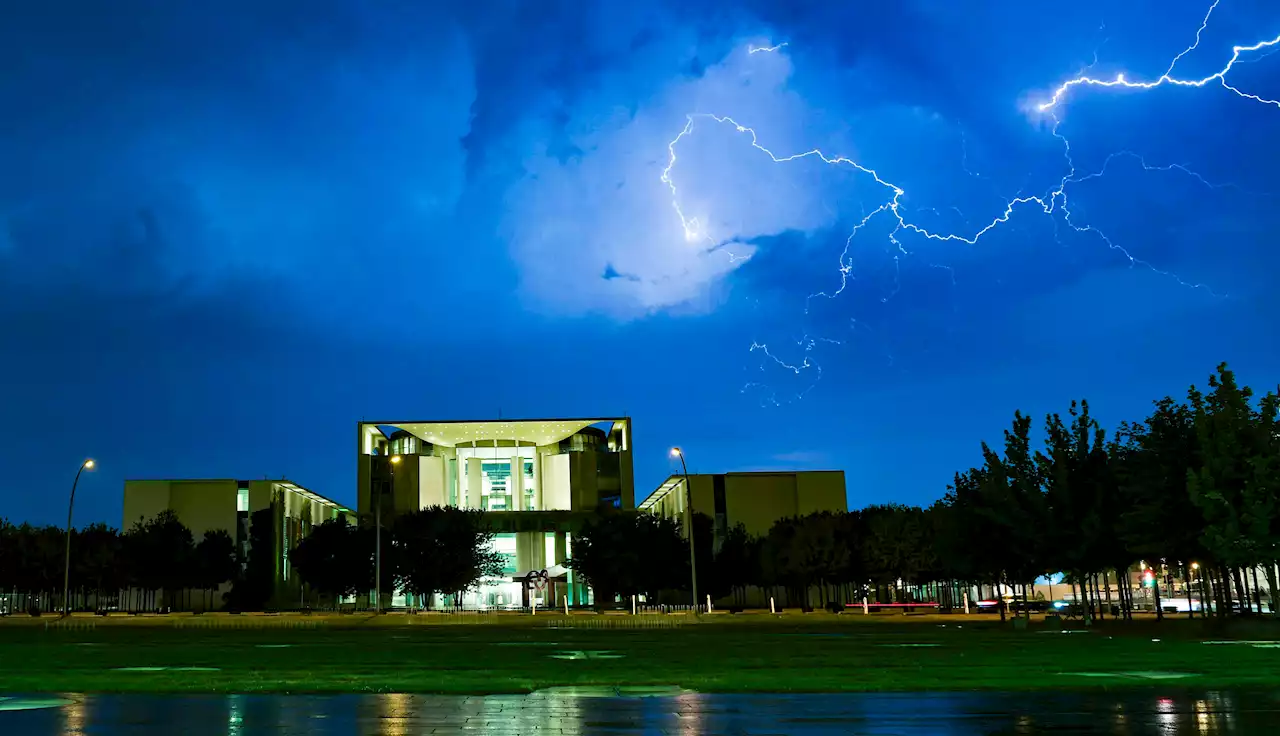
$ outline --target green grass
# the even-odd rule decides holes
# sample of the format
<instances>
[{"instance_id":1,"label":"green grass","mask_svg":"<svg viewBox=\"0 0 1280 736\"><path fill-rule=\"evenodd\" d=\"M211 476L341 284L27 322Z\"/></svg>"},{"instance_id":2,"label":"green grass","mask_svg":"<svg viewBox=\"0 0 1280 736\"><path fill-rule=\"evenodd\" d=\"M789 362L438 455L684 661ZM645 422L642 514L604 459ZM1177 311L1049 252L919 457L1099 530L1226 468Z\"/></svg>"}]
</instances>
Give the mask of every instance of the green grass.
<instances>
[{"instance_id":1,"label":"green grass","mask_svg":"<svg viewBox=\"0 0 1280 736\"><path fill-rule=\"evenodd\" d=\"M98 626L91 630L46 630L39 626L0 626L0 692L376 692L511 693L556 686L676 685L703 692L786 692L1081 689L1156 686L1234 687L1273 686L1280 682L1280 651L1246 644L1206 645L1201 640L1230 638L1203 634L1198 624L1183 621L1112 623L1079 634L1050 633L1034 624L1029 631L1015 631L993 622L933 617L918 621L894 617L828 616L773 618L755 615L662 629L545 628L528 620L474 625L383 625L348 628L175 629L170 626ZM1250 632L1251 639L1280 639L1280 627Z\"/></svg>"}]
</instances>

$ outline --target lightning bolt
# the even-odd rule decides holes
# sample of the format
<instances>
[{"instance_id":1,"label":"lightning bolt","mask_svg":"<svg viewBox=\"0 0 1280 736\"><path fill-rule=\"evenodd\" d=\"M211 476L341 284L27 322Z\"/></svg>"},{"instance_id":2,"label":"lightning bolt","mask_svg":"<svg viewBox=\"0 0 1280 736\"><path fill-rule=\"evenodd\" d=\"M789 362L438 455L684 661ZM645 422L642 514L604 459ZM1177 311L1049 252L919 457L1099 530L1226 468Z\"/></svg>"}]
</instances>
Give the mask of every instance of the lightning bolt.
<instances>
[{"instance_id":1,"label":"lightning bolt","mask_svg":"<svg viewBox=\"0 0 1280 736\"><path fill-rule=\"evenodd\" d=\"M812 370L817 372L813 382L795 396L797 400L802 399L821 380L822 370L821 366L811 355L814 348L820 343L843 345L842 341L820 337L812 337L807 334L795 342L801 349L801 360L797 363L788 362L771 352L767 343L753 342L749 349L750 353L760 352L775 365L796 375ZM743 393L752 388L762 388L767 389L767 385L759 382L748 382L742 389ZM775 406L781 405L774 393L770 392L767 396L769 403ZM764 371L766 366L761 365L759 370Z\"/></svg>"},{"instance_id":2,"label":"lightning bolt","mask_svg":"<svg viewBox=\"0 0 1280 736\"><path fill-rule=\"evenodd\" d=\"M1095 235L1110 249L1124 255L1131 267L1140 265L1183 286L1217 295L1204 284L1192 283L1138 258L1095 226L1075 221L1069 205L1068 189L1074 185L1104 176L1114 159L1125 157L1136 159L1145 171L1177 171L1190 176L1205 186L1215 189L1235 185L1215 184L1183 164L1150 165L1137 154L1127 151L1110 154L1097 172L1078 172L1068 138L1060 132L1061 120L1056 113L1076 86L1146 90L1167 86L1200 88L1215 82L1244 99L1280 108L1280 102L1240 90L1227 81L1227 76L1237 64L1249 61L1241 56L1261 51L1272 53L1280 46L1280 36L1248 45L1233 45L1231 57L1221 69L1201 79L1180 78L1173 75L1179 62L1199 47L1201 38L1221 0L1214 0L1203 18L1192 43L1175 56L1164 73L1153 81L1133 82L1120 73L1110 80L1083 75L1062 82L1036 109L1053 120L1050 134L1061 142L1067 170L1053 188L1039 195L1016 195L984 225L964 233L935 231L907 217L902 201L907 192L873 169L843 155L830 155L818 149L780 155L762 144L756 131L729 116L703 112L687 114L684 127L668 144L669 159L660 179L671 191L672 203L687 240L716 242L703 223L684 214L672 173L678 161L677 147L695 132L695 123L702 121L729 128L748 139L750 147L778 165L812 158L830 166L851 168L884 188L887 198L853 226L838 257L838 287L810 294L805 301L806 314L814 298L834 299L846 290L852 277L853 264L849 254L855 237L869 224L881 216L891 218L892 228L887 237L900 253L894 256L896 270L900 255L911 255L898 236L904 231L933 242L975 245L988 233L1009 221L1017 210L1029 207L1064 223L1078 233ZM749 352L759 351L778 366L798 375L813 369L817 378L798 397L803 397L821 377L821 367L810 355L819 341L806 336L797 343L802 349L800 362L787 362L770 351L766 343L753 342ZM788 45L784 43L769 47L748 46L748 53L775 52ZM972 176L980 176L968 168L967 142L964 149L964 170ZM883 302L898 292L899 284L895 277L895 290Z\"/></svg>"},{"instance_id":3,"label":"lightning bolt","mask_svg":"<svg viewBox=\"0 0 1280 736\"><path fill-rule=\"evenodd\" d=\"M1241 60L1241 55L1275 47L1280 43L1280 35L1248 45L1237 45L1232 47L1232 55L1225 65L1214 73L1199 79L1173 77L1173 72L1179 61L1199 47L1202 35L1221 0L1215 0L1206 13L1196 33L1194 42L1173 58L1165 72L1155 80L1143 82L1130 81L1121 73L1110 79L1081 76L1065 81L1057 88L1049 99L1038 106L1040 112L1050 112L1060 105L1072 89L1082 86L1115 87L1139 90L1148 90L1167 85L1172 86L1201 88L1216 81L1223 87L1242 98L1280 108L1280 101L1244 92L1229 83L1226 77Z\"/></svg>"}]
</instances>

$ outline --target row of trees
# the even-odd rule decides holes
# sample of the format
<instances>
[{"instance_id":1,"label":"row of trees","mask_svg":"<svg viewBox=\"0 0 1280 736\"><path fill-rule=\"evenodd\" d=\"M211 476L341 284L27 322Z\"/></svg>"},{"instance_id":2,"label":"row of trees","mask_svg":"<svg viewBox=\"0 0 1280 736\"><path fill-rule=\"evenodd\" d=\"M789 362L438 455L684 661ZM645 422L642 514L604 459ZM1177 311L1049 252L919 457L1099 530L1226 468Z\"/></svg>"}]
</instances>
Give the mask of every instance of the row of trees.
<instances>
[{"instance_id":1,"label":"row of trees","mask_svg":"<svg viewBox=\"0 0 1280 736\"><path fill-rule=\"evenodd\" d=\"M936 519L934 511L900 505L882 505L851 512L822 512L777 521L765 536L752 537L741 524L728 529L716 540L711 517L698 512L693 519L699 593L745 605L749 588L763 588L786 605L810 606L859 600L865 595L880 603L910 598L909 588L943 579L944 572L933 544ZM597 601L610 601L616 596L644 595L647 600L688 604L691 585L689 547L678 522L641 512L618 512L587 524L574 541L573 567L595 591Z\"/></svg>"},{"instance_id":2,"label":"row of trees","mask_svg":"<svg viewBox=\"0 0 1280 736\"><path fill-rule=\"evenodd\" d=\"M71 606L73 610L137 610L157 607L157 594L163 594L171 607L181 596L204 595L203 607L211 607L213 592L225 583L236 579L242 569L231 536L223 530L207 531L198 542L171 511L165 511L148 521L140 522L124 533L100 523L71 531ZM64 528L49 526L14 525L0 519L0 594L5 594L5 613L16 607L46 611L63 608L62 595L66 538Z\"/></svg>"},{"instance_id":3,"label":"row of trees","mask_svg":"<svg viewBox=\"0 0 1280 736\"><path fill-rule=\"evenodd\" d=\"M491 548L495 534L484 524L482 511L438 506L398 515L390 525L381 530L381 574L383 595L399 592L426 601L434 594L457 594L473 587L483 578L502 575L506 559ZM378 531L370 524L351 525L341 519L333 519L316 526L290 554L290 560L299 576L324 602L332 604L342 597L364 595L376 587L376 555Z\"/></svg>"},{"instance_id":4,"label":"row of trees","mask_svg":"<svg viewBox=\"0 0 1280 736\"><path fill-rule=\"evenodd\" d=\"M289 553L289 561L309 591L280 584L273 507L252 514L246 554L241 553L228 531L211 529L198 541L170 509L123 532L98 523L71 532L71 609L99 611L180 610L202 609L261 610L271 607L297 607L310 597L331 605L343 596L366 595L375 588L375 529L370 524L350 525L340 518L319 524ZM437 507L402 515L381 532L383 592L401 591L424 599L434 593L456 593L474 586L482 577L502 574L505 560L491 549L494 534L484 526L480 511ZM64 528L11 524L0 519L0 613L63 610L62 591L66 540ZM216 591L231 582L222 600L215 600Z\"/></svg>"},{"instance_id":5,"label":"row of trees","mask_svg":"<svg viewBox=\"0 0 1280 736\"><path fill-rule=\"evenodd\" d=\"M1138 563L1194 581L1199 598L1219 617L1241 610L1263 610L1259 569L1268 590L1276 590L1280 538L1280 398L1273 392L1256 398L1223 364L1209 379L1207 392L1191 386L1184 400L1160 399L1146 419L1123 423L1110 436L1094 419L1086 402L1073 402L1066 415L1050 414L1033 442L1031 418L1017 412L998 449L983 442L980 465L957 474L945 497L927 508L892 504L780 520L762 537L751 537L741 526L714 533L711 518L695 515L694 534L700 593L743 600L749 587L768 589L793 605L902 600L916 594L958 604L961 590L987 586L1026 598L1028 584L1046 574L1064 573L1078 600L1093 608L1116 587L1122 609L1132 610L1131 572ZM273 509L253 513L248 557L242 560L227 532L210 531L198 543L170 511L121 533L99 524L75 531L71 547L76 608L137 607L119 600L123 589L150 601L161 591L169 605L184 591L212 591L233 580L228 607L258 611L271 599L278 577ZM688 603L689 551L678 522L633 511L605 513L574 535L570 567L594 589L597 602L640 593L652 600ZM427 599L434 594L456 594L503 572L504 559L492 550L493 534L480 511L437 507L400 515L382 533L382 588ZM375 587L375 528L336 520L317 525L288 555L298 577L324 602L366 593ZM48 610L61 587L63 531L0 522L0 591L27 594ZM1162 575L1152 581L1158 610Z\"/></svg>"},{"instance_id":6,"label":"row of trees","mask_svg":"<svg viewBox=\"0 0 1280 736\"><path fill-rule=\"evenodd\" d=\"M1262 570L1269 590L1275 590L1280 538L1280 397L1273 391L1256 400L1251 389L1240 385L1224 363L1209 379L1207 392L1191 386L1184 402L1167 397L1155 402L1152 413L1142 421L1122 423L1110 438L1090 414L1087 402L1073 403L1067 419L1055 414L1046 418L1043 450L1032 450L1030 419L1018 413L1005 435L1003 453L983 444L983 464L958 475L938 511L944 519L939 545L951 576L1013 585L1050 572L1064 571L1085 597L1113 575L1127 582L1130 569L1141 560L1155 568L1180 572L1184 580L1197 579L1200 595L1218 616L1231 615L1237 608L1262 610L1258 570ZM1153 580L1158 610L1160 575Z\"/></svg>"},{"instance_id":7,"label":"row of trees","mask_svg":"<svg viewBox=\"0 0 1280 736\"><path fill-rule=\"evenodd\" d=\"M1260 569L1270 591L1276 589L1276 563L1280 556L1280 399L1274 391L1258 399L1223 364L1210 379L1207 393L1191 386L1185 401L1161 398L1145 420L1123 423L1110 437L1090 413L1087 402L1072 403L1066 416L1051 414L1044 420L1042 441L1033 444L1031 418L1017 412L1000 450L983 443L981 465L957 474L945 497L928 508L884 504L846 513L821 513L778 521L766 535L752 539L742 528L730 529L714 544L710 518L694 516L699 588L715 597L742 596L749 586L776 589L803 605L833 601L902 600L909 588L958 605L961 590L985 586L1026 598L1029 584L1043 576L1060 572L1090 614L1111 598L1113 580L1125 615L1133 609L1131 571L1142 562L1157 573L1151 582L1158 614L1163 571L1178 575L1214 615L1225 616L1242 609L1262 611ZM688 551L677 524L643 516L620 514L588 526L575 540L573 565L599 591L660 596L664 590L688 588Z\"/></svg>"}]
</instances>

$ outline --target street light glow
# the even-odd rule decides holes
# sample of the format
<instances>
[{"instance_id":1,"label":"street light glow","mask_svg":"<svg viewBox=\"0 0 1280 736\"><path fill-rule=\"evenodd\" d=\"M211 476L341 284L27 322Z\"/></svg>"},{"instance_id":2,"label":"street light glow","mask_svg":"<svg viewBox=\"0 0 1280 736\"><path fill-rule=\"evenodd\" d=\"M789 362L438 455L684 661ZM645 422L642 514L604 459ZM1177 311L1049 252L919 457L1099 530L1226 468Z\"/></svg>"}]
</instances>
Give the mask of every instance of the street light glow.
<instances>
[{"instance_id":1,"label":"street light glow","mask_svg":"<svg viewBox=\"0 0 1280 736\"><path fill-rule=\"evenodd\" d=\"M682 450L678 447L673 447L670 452L671 457L678 457L682 455Z\"/></svg>"},{"instance_id":2,"label":"street light glow","mask_svg":"<svg viewBox=\"0 0 1280 736\"><path fill-rule=\"evenodd\" d=\"M83 467L87 469L92 469L95 465L95 461L91 459L86 459L83 464Z\"/></svg>"},{"instance_id":3,"label":"street light glow","mask_svg":"<svg viewBox=\"0 0 1280 736\"><path fill-rule=\"evenodd\" d=\"M401 460L401 456L397 455L390 457L390 462L394 464L398 464Z\"/></svg>"}]
</instances>

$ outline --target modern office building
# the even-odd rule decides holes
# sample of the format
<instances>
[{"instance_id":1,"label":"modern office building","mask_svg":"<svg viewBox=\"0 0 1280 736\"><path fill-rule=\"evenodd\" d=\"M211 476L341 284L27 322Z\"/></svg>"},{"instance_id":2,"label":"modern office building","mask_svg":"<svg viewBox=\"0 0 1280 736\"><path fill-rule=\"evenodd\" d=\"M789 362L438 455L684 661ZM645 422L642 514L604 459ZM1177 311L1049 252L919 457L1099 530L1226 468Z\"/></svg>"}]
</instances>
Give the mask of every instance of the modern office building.
<instances>
[{"instance_id":1,"label":"modern office building","mask_svg":"<svg viewBox=\"0 0 1280 736\"><path fill-rule=\"evenodd\" d=\"M484 581L478 589L465 593L459 604L467 608L523 607L540 598L539 605L559 605L566 595L571 605L591 604L591 594L562 563L571 555L572 534L603 510L635 508L630 418L542 419L544 420L360 422L357 428L357 508L362 517L381 515L384 524L392 523L395 514L435 506L482 510L497 535L494 548L508 560L502 577ZM532 590L525 581L530 573L546 570L552 581L545 591Z\"/></svg>"},{"instance_id":2,"label":"modern office building","mask_svg":"<svg viewBox=\"0 0 1280 736\"><path fill-rule=\"evenodd\" d=\"M752 536L766 535L776 520L820 511L848 511L844 471L810 471L776 472L769 471L716 474L690 474L689 479L693 512L709 515L714 521L717 548L727 530L741 523ZM640 509L666 517L680 520L687 535L685 475L672 475L640 504Z\"/></svg>"},{"instance_id":3,"label":"modern office building","mask_svg":"<svg viewBox=\"0 0 1280 736\"><path fill-rule=\"evenodd\" d=\"M197 543L208 530L224 530L230 534L243 560L247 558L250 550L251 528L255 516L270 523L273 530L276 594L284 600L296 601L297 582L287 555L310 531L313 526L329 519L352 516L352 511L289 480L179 479L159 480L125 480L122 530L127 530L137 523L148 521L164 510L172 510L180 521L191 530Z\"/></svg>"}]
</instances>

